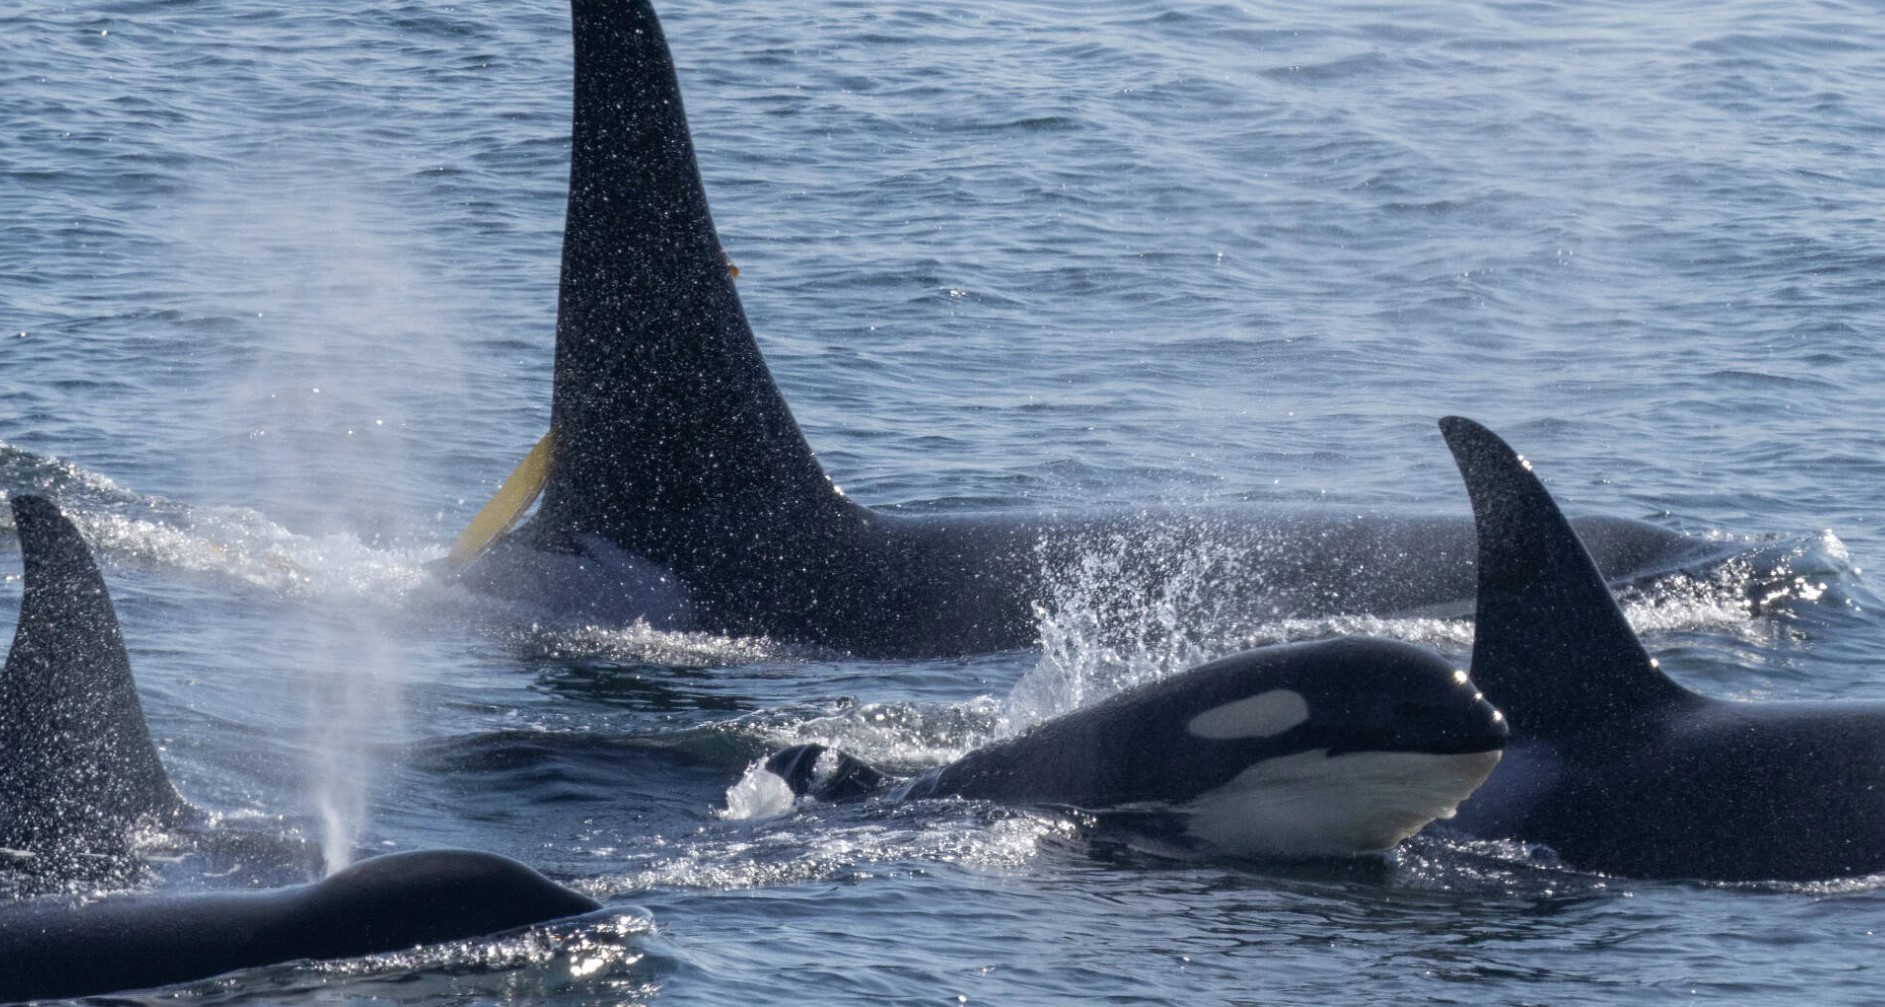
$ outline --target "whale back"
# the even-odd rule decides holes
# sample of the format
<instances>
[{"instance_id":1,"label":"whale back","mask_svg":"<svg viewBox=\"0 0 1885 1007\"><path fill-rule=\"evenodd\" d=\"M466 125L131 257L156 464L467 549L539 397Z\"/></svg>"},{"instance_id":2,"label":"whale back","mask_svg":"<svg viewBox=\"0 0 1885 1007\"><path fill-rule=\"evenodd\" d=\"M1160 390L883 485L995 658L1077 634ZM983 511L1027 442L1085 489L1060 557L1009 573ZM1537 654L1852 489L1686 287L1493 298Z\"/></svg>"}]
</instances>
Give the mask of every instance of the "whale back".
<instances>
[{"instance_id":1,"label":"whale back","mask_svg":"<svg viewBox=\"0 0 1885 1007\"><path fill-rule=\"evenodd\" d=\"M754 513L799 523L814 515L839 515L849 507L819 466L765 364L739 300L713 224L686 121L675 69L659 23L647 0L572 0L575 82L570 182L559 296L552 426L556 436L552 469L532 532L539 547L570 550L575 536L597 532L636 553L687 566L685 538L718 514L741 517L750 526Z\"/></svg>"},{"instance_id":2,"label":"whale back","mask_svg":"<svg viewBox=\"0 0 1885 1007\"><path fill-rule=\"evenodd\" d=\"M255 929L251 960L256 963L302 957L338 958L501 932L540 922L588 913L601 908L595 900L556 884L533 869L508 857L477 850L413 850L366 859L311 885L278 893L282 913Z\"/></svg>"},{"instance_id":3,"label":"whale back","mask_svg":"<svg viewBox=\"0 0 1885 1007\"><path fill-rule=\"evenodd\" d=\"M373 857L314 884L272 890L114 896L72 906L54 898L0 910L0 1001L87 996L187 982L239 969L298 959L332 959L403 950L422 944L474 938L598 910L598 902L554 883L522 863L494 854L463 850L426 850Z\"/></svg>"},{"instance_id":4,"label":"whale back","mask_svg":"<svg viewBox=\"0 0 1885 1007\"><path fill-rule=\"evenodd\" d=\"M11 504L25 564L25 589L15 637L0 678L0 845L34 855L26 864L36 872L59 871L91 862L108 863L124 852L125 832L141 819L175 817L186 808L165 774L148 731L119 627L104 581L76 527L50 502L38 496L15 495Z\"/></svg>"},{"instance_id":5,"label":"whale back","mask_svg":"<svg viewBox=\"0 0 1885 1007\"><path fill-rule=\"evenodd\" d=\"M1598 725L1634 722L1694 697L1664 674L1645 651L1578 536L1525 460L1487 428L1461 417L1442 419L1441 428L1469 491L1478 535L1478 580L1471 678L1510 719L1515 737L1557 738Z\"/></svg>"}]
</instances>

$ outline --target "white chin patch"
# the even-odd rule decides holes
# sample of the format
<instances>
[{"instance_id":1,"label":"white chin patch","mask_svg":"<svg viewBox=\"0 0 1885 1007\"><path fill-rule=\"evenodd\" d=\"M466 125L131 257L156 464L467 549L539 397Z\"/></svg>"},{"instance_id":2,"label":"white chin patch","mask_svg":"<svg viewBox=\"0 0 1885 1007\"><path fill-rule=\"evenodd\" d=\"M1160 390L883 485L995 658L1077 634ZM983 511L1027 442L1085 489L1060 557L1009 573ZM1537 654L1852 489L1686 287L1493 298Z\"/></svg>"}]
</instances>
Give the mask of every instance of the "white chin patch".
<instances>
[{"instance_id":1,"label":"white chin patch","mask_svg":"<svg viewBox=\"0 0 1885 1007\"><path fill-rule=\"evenodd\" d=\"M1501 757L1500 751L1445 755L1399 752L1359 752L1331 757L1322 749L1256 763L1223 786L1206 793L1181 809L1189 815L1189 834L1230 855L1256 857L1348 856L1385 851L1437 818L1450 818L1460 803L1489 776Z\"/></svg>"},{"instance_id":2,"label":"white chin patch","mask_svg":"<svg viewBox=\"0 0 1885 1007\"><path fill-rule=\"evenodd\" d=\"M1284 732L1306 721L1310 713L1307 701L1301 694L1289 689L1274 689L1246 698L1226 703L1194 716L1187 724L1188 732L1199 739L1226 740L1270 737Z\"/></svg>"}]
</instances>

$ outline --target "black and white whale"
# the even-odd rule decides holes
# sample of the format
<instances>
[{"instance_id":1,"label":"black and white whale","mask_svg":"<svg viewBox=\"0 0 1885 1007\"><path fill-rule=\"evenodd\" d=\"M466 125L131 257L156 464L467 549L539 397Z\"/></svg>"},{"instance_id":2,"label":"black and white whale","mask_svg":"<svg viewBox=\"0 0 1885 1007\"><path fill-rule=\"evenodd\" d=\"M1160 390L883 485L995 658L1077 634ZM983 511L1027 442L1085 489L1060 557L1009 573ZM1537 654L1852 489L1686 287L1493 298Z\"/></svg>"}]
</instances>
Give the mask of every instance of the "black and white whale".
<instances>
[{"instance_id":1,"label":"black and white whale","mask_svg":"<svg viewBox=\"0 0 1885 1007\"><path fill-rule=\"evenodd\" d=\"M1627 624L1585 548L1527 462L1489 430L1456 416L1440 424L1471 495L1480 541L1476 636L1470 676L1510 721L1513 737L1501 766L1445 828L1466 835L1544 843L1579 868L1636 877L1718 880L1811 880L1885 872L1885 704L1853 702L1733 702L1706 697L1681 686L1662 672Z\"/></svg>"},{"instance_id":2,"label":"black and white whale","mask_svg":"<svg viewBox=\"0 0 1885 1007\"><path fill-rule=\"evenodd\" d=\"M1222 566L1209 572L1214 620L1236 611L1255 618L1469 607L1473 589L1473 529L1463 516L1374 517L1347 511L1282 511L1253 507L1101 514L909 514L872 510L842 495L816 460L761 355L727 266L701 181L669 49L648 0L572 0L575 72L571 166L557 317L552 431L453 552L466 583L481 591L573 608L581 616L768 637L870 656L946 655L1028 647L1037 642L1037 611L1058 576L1095 552L1118 560L1118 584L1149 595L1204 554ZM1635 579L1720 559L1725 548L1634 520L1589 518L1577 524L1609 577ZM477 552L528 508L541 488L536 516L480 557Z\"/></svg>"},{"instance_id":3,"label":"black and white whale","mask_svg":"<svg viewBox=\"0 0 1885 1007\"><path fill-rule=\"evenodd\" d=\"M0 908L0 1001L89 996L169 985L278 962L353 957L499 933L599 910L598 902L560 886L525 865L500 855L464 850L427 850L383 855L364 860L313 884L268 890L114 896L78 904L46 898Z\"/></svg>"},{"instance_id":4,"label":"black and white whale","mask_svg":"<svg viewBox=\"0 0 1885 1007\"><path fill-rule=\"evenodd\" d=\"M1262 648L1232 655L1063 716L907 781L898 781L850 756L814 744L785 749L762 765L796 795L832 802L880 793L895 799L954 797L1130 814L1139 821L1156 818L1159 832L1217 854L1247 857L1344 856L1384 851L1437 818L1445 817L1493 771L1508 733L1503 717L1452 664L1425 649L1397 641L1345 638Z\"/></svg>"},{"instance_id":5,"label":"black and white whale","mask_svg":"<svg viewBox=\"0 0 1885 1007\"><path fill-rule=\"evenodd\" d=\"M63 896L0 902L0 1001L89 995L170 984L251 966L303 958L347 957L487 934L595 910L599 905L504 857L468 851L424 851L371 858L311 885L276 890L115 896L75 905ZM20 618L0 683L0 869L41 879L113 883L131 879L137 860L130 833L143 826L170 827L198 817L168 780L146 726L117 620L103 580L77 529L47 499L17 494L10 501L25 563L25 588Z\"/></svg>"}]
</instances>

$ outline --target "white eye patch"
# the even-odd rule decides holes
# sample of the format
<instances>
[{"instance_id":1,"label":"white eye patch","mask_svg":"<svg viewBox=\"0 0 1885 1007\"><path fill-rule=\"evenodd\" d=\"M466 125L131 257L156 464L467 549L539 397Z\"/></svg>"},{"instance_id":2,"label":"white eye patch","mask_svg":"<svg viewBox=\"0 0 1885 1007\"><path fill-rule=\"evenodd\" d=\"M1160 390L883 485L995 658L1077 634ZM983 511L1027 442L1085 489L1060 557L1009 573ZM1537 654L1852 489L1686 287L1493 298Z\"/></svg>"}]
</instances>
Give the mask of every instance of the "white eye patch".
<instances>
[{"instance_id":1,"label":"white eye patch","mask_svg":"<svg viewBox=\"0 0 1885 1007\"><path fill-rule=\"evenodd\" d=\"M1193 736L1213 740L1269 737L1283 732L1309 719L1308 703L1301 694L1289 689L1274 689L1254 696L1224 704L1194 716L1186 727Z\"/></svg>"}]
</instances>

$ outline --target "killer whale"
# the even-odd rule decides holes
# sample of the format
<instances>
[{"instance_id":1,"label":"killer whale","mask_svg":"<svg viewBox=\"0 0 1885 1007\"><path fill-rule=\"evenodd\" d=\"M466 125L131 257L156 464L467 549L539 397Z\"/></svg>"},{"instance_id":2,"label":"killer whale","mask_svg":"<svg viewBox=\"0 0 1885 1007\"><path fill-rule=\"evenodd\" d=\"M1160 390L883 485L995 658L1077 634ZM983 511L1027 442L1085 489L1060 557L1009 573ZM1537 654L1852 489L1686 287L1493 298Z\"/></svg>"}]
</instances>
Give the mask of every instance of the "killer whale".
<instances>
[{"instance_id":1,"label":"killer whale","mask_svg":"<svg viewBox=\"0 0 1885 1007\"><path fill-rule=\"evenodd\" d=\"M375 856L311 884L271 890L116 896L76 905L54 898L0 909L0 1001L86 996L171 985L251 967L299 959L346 958L492 934L599 910L599 902L560 886L522 863L495 854L463 850L426 850Z\"/></svg>"},{"instance_id":2,"label":"killer whale","mask_svg":"<svg viewBox=\"0 0 1885 1007\"><path fill-rule=\"evenodd\" d=\"M1445 817L1493 771L1508 733L1503 717L1450 662L1418 646L1389 640L1343 638L1254 649L1220 659L1053 720L907 781L898 781L851 756L810 744L773 754L762 766L797 795L830 802L881 794L897 799L956 797L1022 804L1066 806L1089 812L1127 812L1141 823L1155 815L1161 832L1210 853L1248 857L1344 856L1384 851L1437 818Z\"/></svg>"},{"instance_id":3,"label":"killer whale","mask_svg":"<svg viewBox=\"0 0 1885 1007\"><path fill-rule=\"evenodd\" d=\"M53 503L39 496L15 494L9 499L24 562L24 591L13 643L0 674L0 847L8 851L0 868L40 877L107 879L125 877L135 862L127 836L139 825L176 825L194 814L169 781L149 734L116 614L103 578L78 531Z\"/></svg>"},{"instance_id":4,"label":"killer whale","mask_svg":"<svg viewBox=\"0 0 1885 1007\"><path fill-rule=\"evenodd\" d=\"M60 897L0 902L0 1001L87 995L168 984L289 959L355 956L442 940L472 937L599 909L598 904L505 857L470 851L422 851L371 858L310 885L275 890L115 896L75 905ZM78 531L55 505L41 497L15 494L10 501L25 563L25 590L15 639L0 677L0 844L7 849L3 869L41 879L113 884L131 880L137 861L129 834L141 825L174 826L198 817L165 774L145 722L116 616L99 570Z\"/></svg>"},{"instance_id":5,"label":"killer whale","mask_svg":"<svg viewBox=\"0 0 1885 1007\"><path fill-rule=\"evenodd\" d=\"M1632 631L1577 535L1525 460L1492 432L1469 420L1451 416L1440 423L1468 489L1479 531L1479 581L1471 677L1509 719L1513 736L1501 765L1445 827L1464 835L1545 843L1574 867L1634 877L1715 880L1814 880L1885 872L1885 703L1733 702L1703 696L1668 678Z\"/></svg>"},{"instance_id":6,"label":"killer whale","mask_svg":"<svg viewBox=\"0 0 1885 1007\"><path fill-rule=\"evenodd\" d=\"M1030 647L1037 642L1037 608L1083 557L1106 553L1119 561L1119 585L1147 593L1180 574L1198 553L1229 558L1227 571L1210 576L1214 618L1234 611L1267 618L1469 607L1473 588L1471 523L1462 517L1365 515L1252 507L1068 515L900 514L863 507L839 492L816 459L766 365L735 290L703 189L669 46L648 0L571 0L575 66L570 175L556 326L552 433L526 462L542 500L533 518L477 556L488 529L465 543L458 576L473 589L562 607L596 621L648 618L657 625L766 637L874 657L949 655ZM1634 520L1593 518L1578 524L1610 576L1630 579L1721 559L1722 547ZM504 527L536 496L506 485Z\"/></svg>"}]
</instances>

